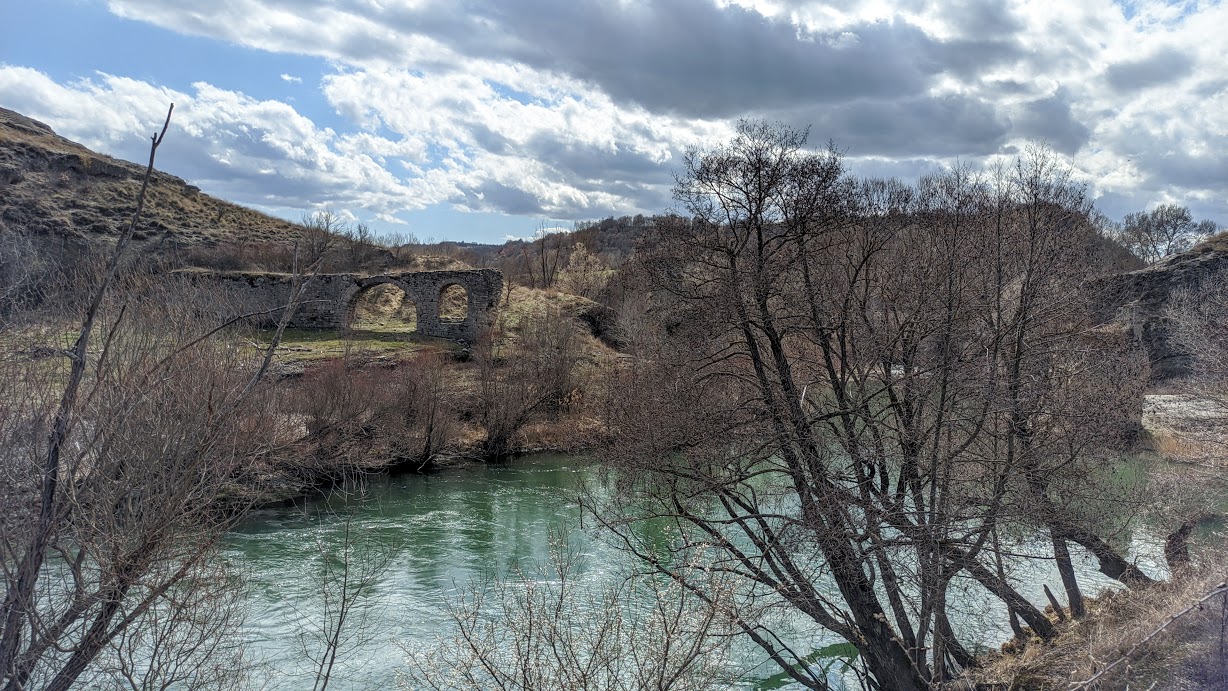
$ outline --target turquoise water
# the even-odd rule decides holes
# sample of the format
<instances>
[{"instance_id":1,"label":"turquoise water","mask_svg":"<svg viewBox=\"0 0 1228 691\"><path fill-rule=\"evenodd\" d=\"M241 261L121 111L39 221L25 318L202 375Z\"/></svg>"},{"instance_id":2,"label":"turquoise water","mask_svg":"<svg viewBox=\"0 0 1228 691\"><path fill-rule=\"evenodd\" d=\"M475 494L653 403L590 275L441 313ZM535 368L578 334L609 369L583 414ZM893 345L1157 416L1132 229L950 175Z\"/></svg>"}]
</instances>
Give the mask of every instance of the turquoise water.
<instances>
[{"instance_id":1,"label":"turquoise water","mask_svg":"<svg viewBox=\"0 0 1228 691\"><path fill-rule=\"evenodd\" d=\"M249 585L249 612L243 633L248 655L271 688L310 688L315 678L314 665L305 657L302 635L313 652L322 648L313 634L322 621L321 566L325 558L336 560L344 553L348 521L352 573L368 562L388 560L368 594L360 599L348 629L360 638L343 647L329 689L386 689L405 679L406 650L426 651L450 630L444 604L474 579L548 561L553 541L585 556L582 577L596 587L613 578L627 556L583 532L576 498L586 465L579 459L544 455L507 464L475 465L430 474L372 478L363 492L309 503L304 507L259 510L230 536L223 555L243 574Z\"/></svg>"},{"instance_id":2,"label":"turquoise water","mask_svg":"<svg viewBox=\"0 0 1228 691\"><path fill-rule=\"evenodd\" d=\"M327 559L336 569L349 543L352 577L366 565L380 564L368 590L355 605L329 689L365 690L413 686L406 680L407 650L426 655L451 631L445 605L476 578L548 561L553 540L583 556L582 582L595 590L624 577L629 557L584 528L577 498L582 481L596 482L598 474L581 459L546 454L503 464L463 466L428 475L376 476L349 496L340 495L304 506L259 510L230 536L223 555L247 580L249 609L243 634L248 658L256 664L256 679L264 689L312 688L316 670L306 651L316 655L322 647L317 633L324 617L320 574ZM952 617L970 639L988 647L1011 638L1000 606L964 578L952 583ZM746 679L748 689L779 671L750 646L740 646L725 660L729 673ZM1033 561L1017 573L1016 586L1035 603L1045 602L1041 587L1044 582L1060 594L1060 580L1047 561ZM1160 539L1137 530L1130 550L1151 574L1160 572ZM784 623L803 650L819 650L835 642L827 633L809 630L795 619ZM1082 584L1088 594L1112 584L1095 571L1094 562L1076 552ZM1014 543L1013 550L1047 554L1046 540Z\"/></svg>"}]
</instances>

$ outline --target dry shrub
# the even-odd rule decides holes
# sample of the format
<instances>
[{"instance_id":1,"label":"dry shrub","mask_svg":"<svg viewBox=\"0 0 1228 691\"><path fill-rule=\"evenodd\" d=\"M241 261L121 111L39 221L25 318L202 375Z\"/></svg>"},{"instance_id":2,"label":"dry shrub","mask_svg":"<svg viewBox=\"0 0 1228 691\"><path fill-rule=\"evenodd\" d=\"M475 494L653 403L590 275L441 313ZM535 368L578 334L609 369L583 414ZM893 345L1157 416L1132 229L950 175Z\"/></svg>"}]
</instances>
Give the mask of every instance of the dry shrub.
<instances>
[{"instance_id":1,"label":"dry shrub","mask_svg":"<svg viewBox=\"0 0 1228 691\"><path fill-rule=\"evenodd\" d=\"M1177 691L1228 688L1228 596L1224 565L1226 555L1222 548L1205 550L1195 564L1182 570L1170 581L1131 591L1109 591L1089 601L1089 616L1082 621L1063 624L1062 634L1049 645L1030 645L1020 654L993 654L987 664L966 678L980 688L1021 689L1076 689L1103 690L1132 688Z\"/></svg>"},{"instance_id":2,"label":"dry shrub","mask_svg":"<svg viewBox=\"0 0 1228 691\"><path fill-rule=\"evenodd\" d=\"M1166 459L1176 461L1190 461L1207 458L1213 451L1206 443L1199 440L1177 434L1170 430L1157 430L1151 433L1151 445L1156 453Z\"/></svg>"},{"instance_id":3,"label":"dry shrub","mask_svg":"<svg viewBox=\"0 0 1228 691\"><path fill-rule=\"evenodd\" d=\"M583 357L581 334L577 323L556 309L548 308L529 312L518 323L515 338L498 339L489 333L474 346L473 357L477 364L476 419L486 432L482 453L487 458L500 458L514 452L518 444L523 445L522 428L532 420L542 417L556 418L566 405L578 406L583 397L584 383L581 379L579 365Z\"/></svg>"},{"instance_id":4,"label":"dry shrub","mask_svg":"<svg viewBox=\"0 0 1228 691\"><path fill-rule=\"evenodd\" d=\"M350 469L361 467L381 467L391 464L423 468L454 449L459 431L452 388L447 378L445 356L431 353L388 367L359 367L355 362L343 359L327 363L309 372L297 385L297 408L304 415L307 428L318 444L313 473L344 475Z\"/></svg>"}]
</instances>

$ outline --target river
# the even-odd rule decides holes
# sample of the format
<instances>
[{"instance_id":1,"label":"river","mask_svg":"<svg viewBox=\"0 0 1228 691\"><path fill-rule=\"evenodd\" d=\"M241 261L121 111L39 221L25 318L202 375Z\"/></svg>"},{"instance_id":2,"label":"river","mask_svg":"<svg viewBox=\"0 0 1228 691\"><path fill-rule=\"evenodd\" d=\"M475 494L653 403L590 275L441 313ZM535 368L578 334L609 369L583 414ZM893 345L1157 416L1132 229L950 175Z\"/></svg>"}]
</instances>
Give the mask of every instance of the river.
<instances>
[{"instance_id":1,"label":"river","mask_svg":"<svg viewBox=\"0 0 1228 691\"><path fill-rule=\"evenodd\" d=\"M426 655L450 630L445 604L476 578L548 560L552 540L563 536L571 549L584 556L583 582L596 589L622 576L628 557L583 528L576 497L582 481L597 476L582 459L556 455L540 455L503 464L469 465L425 475L377 476L369 481L363 495L309 502L304 506L259 510L229 536L223 555L248 582L248 614L242 633L248 658L256 664L255 678L266 689L311 688L316 670L303 650L319 651L321 644L312 634L322 622L321 573L325 558L336 568L348 542L351 547L351 576L375 555L387 561L365 596L360 599L344 631L348 632L329 689L363 691L412 686L406 678L407 650ZM971 590L959 610L982 613L961 623L986 645L998 645L1011 637L997 606L980 607ZM744 688L754 688L780 670L765 663L752 648L742 646L727 661L729 672L744 679ZM1162 572L1159 540L1144 531L1135 531L1130 553L1151 573ZM1044 602L1039 583L1047 581L1060 592L1060 581L1045 562L1038 562L1020 583L1022 592L1034 602ZM1108 584L1085 555L1076 554L1085 591L1091 593ZM806 644L816 647L832 642L828 633L813 632Z\"/></svg>"}]
</instances>

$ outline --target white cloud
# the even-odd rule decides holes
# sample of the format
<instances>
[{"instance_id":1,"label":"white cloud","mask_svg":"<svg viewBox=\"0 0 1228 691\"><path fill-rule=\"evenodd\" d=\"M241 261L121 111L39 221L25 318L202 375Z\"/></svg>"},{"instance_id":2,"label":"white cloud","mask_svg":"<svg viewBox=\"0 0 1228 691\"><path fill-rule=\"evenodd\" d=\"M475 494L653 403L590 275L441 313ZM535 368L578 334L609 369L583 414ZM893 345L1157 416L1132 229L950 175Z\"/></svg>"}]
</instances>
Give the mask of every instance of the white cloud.
<instances>
[{"instance_id":1,"label":"white cloud","mask_svg":"<svg viewBox=\"0 0 1228 691\"><path fill-rule=\"evenodd\" d=\"M95 149L135 161L147 156L147 136L161 124L168 103L176 103L171 129L160 152L160 168L194 181L205 190L232 200L268 208L312 208L325 205L390 213L420 205L411 186L384 169L364 147L327 129L321 129L286 103L258 99L203 83L194 84L192 94L161 88L141 81L107 74L61 85L39 71L0 65L0 100L29 116L53 123L58 133Z\"/></svg>"},{"instance_id":2,"label":"white cloud","mask_svg":"<svg viewBox=\"0 0 1228 691\"><path fill-rule=\"evenodd\" d=\"M739 115L816 125L814 137L847 147L853 164L864 170L928 171L957 159L974 163L1011 153L1030 139L1048 139L1116 206L1116 215L1161 200L1190 204L1197 212L1228 224L1228 77L1228 46L1220 35L1228 22L1228 6L1221 2L1170 3L1148 0L1057 3L1034 0L822 0L665 0L593 4L568 0L351 2L232 0L204 13L190 0L111 0L109 7L120 16L266 51L317 56L337 66L322 82L323 96L350 127L342 133L319 127L289 104L197 84L182 125L192 128L192 165L229 192L269 195L273 204L315 198L393 218L400 209L448 202L466 209L566 219L661 210L667 205L672 170L689 143L722 141ZM100 145L133 147L158 115L148 102L172 96L153 84L115 77L58 85L14 68L3 68L0 96Z\"/></svg>"},{"instance_id":3,"label":"white cloud","mask_svg":"<svg viewBox=\"0 0 1228 691\"><path fill-rule=\"evenodd\" d=\"M280 79L286 82L294 84L302 84L302 78L292 75L285 73L280 74Z\"/></svg>"}]
</instances>

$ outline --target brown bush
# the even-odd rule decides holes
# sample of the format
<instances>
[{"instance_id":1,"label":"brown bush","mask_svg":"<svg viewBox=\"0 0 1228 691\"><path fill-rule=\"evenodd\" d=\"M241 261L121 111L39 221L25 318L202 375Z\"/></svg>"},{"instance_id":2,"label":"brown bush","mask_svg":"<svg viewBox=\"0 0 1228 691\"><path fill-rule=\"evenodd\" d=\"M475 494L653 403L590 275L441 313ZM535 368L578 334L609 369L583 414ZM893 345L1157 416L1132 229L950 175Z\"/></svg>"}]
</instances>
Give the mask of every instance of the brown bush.
<instances>
[{"instance_id":1,"label":"brown bush","mask_svg":"<svg viewBox=\"0 0 1228 691\"><path fill-rule=\"evenodd\" d=\"M391 464L422 468L455 447L460 428L451 383L447 378L445 356L438 354L423 354L409 361L388 367L363 367L353 361L342 359L327 363L310 371L296 386L296 407L304 416L307 429L319 444L316 462L319 470L341 474L354 467L383 467Z\"/></svg>"}]
</instances>

